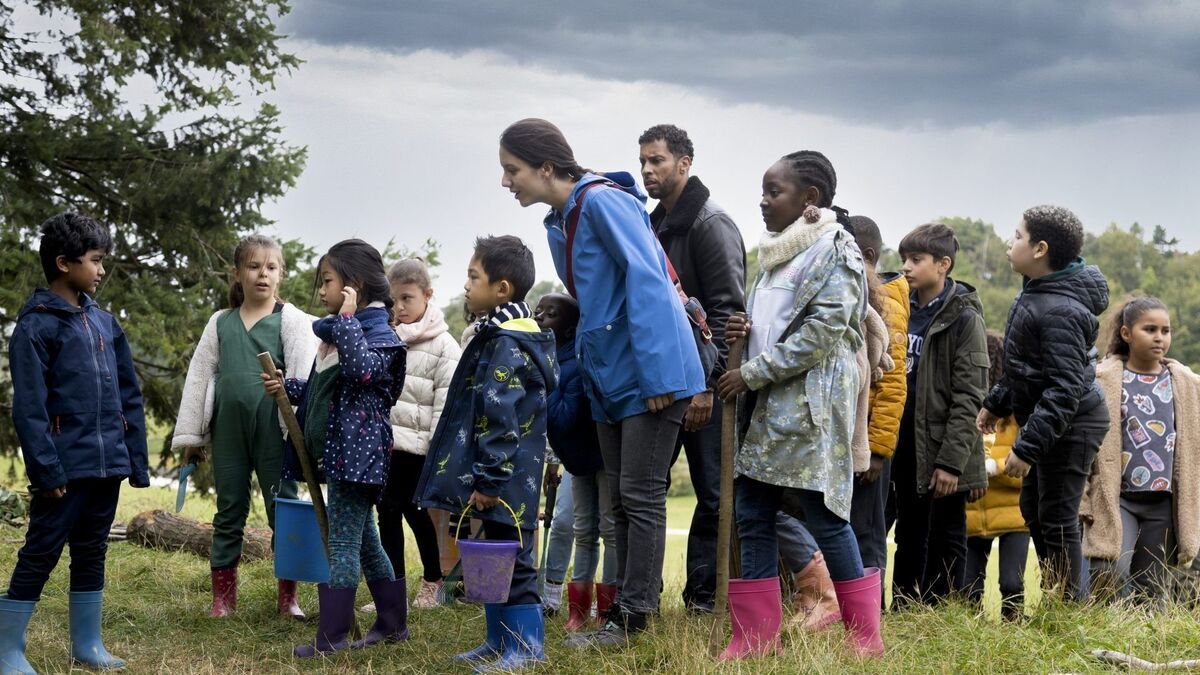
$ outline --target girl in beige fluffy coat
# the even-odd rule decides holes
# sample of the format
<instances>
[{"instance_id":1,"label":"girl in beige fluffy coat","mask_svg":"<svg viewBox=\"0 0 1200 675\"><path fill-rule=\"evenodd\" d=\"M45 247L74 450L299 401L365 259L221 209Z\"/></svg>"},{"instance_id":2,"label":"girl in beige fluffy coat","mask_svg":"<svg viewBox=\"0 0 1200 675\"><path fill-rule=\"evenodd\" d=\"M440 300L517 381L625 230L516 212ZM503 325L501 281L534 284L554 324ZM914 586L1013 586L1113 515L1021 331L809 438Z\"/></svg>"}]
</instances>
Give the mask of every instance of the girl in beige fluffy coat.
<instances>
[{"instance_id":1,"label":"girl in beige fluffy coat","mask_svg":"<svg viewBox=\"0 0 1200 675\"><path fill-rule=\"evenodd\" d=\"M1115 585L1121 595L1161 596L1167 564L1189 565L1200 549L1200 430L1193 421L1200 419L1200 378L1184 364L1165 358L1171 339L1169 314L1162 302L1152 298L1134 298L1115 311L1108 358L1095 371L1104 394L1113 423L1100 448L1080 510L1084 527L1083 552L1090 559L1093 590Z\"/></svg>"}]
</instances>

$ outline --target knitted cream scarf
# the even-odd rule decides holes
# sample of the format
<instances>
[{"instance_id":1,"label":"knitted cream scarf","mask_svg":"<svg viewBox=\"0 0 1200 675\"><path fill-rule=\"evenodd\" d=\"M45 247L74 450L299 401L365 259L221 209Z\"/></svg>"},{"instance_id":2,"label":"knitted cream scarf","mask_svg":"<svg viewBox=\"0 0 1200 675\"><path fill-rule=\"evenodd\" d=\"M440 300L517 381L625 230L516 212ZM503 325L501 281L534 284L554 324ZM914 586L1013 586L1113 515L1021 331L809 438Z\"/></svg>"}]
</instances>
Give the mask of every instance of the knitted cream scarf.
<instances>
[{"instance_id":1,"label":"knitted cream scarf","mask_svg":"<svg viewBox=\"0 0 1200 675\"><path fill-rule=\"evenodd\" d=\"M780 265L789 261L813 245L820 236L833 227L838 227L837 214L829 209L821 208L819 220L815 223L808 223L802 217L779 233L766 231L759 242L759 262L762 270L769 272Z\"/></svg>"}]
</instances>

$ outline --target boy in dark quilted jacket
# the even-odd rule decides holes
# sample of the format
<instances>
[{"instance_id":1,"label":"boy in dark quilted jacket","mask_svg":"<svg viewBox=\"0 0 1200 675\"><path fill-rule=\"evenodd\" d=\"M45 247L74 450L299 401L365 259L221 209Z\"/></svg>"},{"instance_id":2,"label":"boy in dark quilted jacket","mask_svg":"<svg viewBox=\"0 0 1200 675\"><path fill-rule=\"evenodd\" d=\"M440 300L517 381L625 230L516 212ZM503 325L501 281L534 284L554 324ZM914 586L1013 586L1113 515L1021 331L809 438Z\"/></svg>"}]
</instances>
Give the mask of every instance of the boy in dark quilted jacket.
<instances>
[{"instance_id":1,"label":"boy in dark quilted jacket","mask_svg":"<svg viewBox=\"0 0 1200 675\"><path fill-rule=\"evenodd\" d=\"M1009 244L1008 255L1013 270L1023 275L1023 287L1009 314L1004 351L1004 376L992 389L978 415L976 424L982 433L994 433L997 421L1014 414L1021 429L1004 470L1008 475L1023 478L1020 502L1021 512L1029 528L1042 569L1044 586L1071 599L1082 600L1086 591L1080 581L1083 566L1079 509L1089 472L1109 425L1109 416L1096 377L1098 317L1108 305L1108 286L1097 266L1087 266L1080 256L1084 238L1083 225L1071 211L1059 206L1037 206L1026 210Z\"/></svg>"},{"instance_id":2,"label":"boy in dark quilted jacket","mask_svg":"<svg viewBox=\"0 0 1200 675\"><path fill-rule=\"evenodd\" d=\"M469 504L482 521L487 540L521 541L506 602L485 604L487 636L482 646L454 657L459 661L479 664L477 671L512 671L544 660L544 626L532 548L538 513L546 443L548 394L557 386L558 369L553 331L542 331L524 300L536 277L532 253L516 236L480 237L469 265L465 296L471 312L478 317L475 335L464 351L451 382L443 412L433 436L417 492L420 506L461 513Z\"/></svg>"}]
</instances>

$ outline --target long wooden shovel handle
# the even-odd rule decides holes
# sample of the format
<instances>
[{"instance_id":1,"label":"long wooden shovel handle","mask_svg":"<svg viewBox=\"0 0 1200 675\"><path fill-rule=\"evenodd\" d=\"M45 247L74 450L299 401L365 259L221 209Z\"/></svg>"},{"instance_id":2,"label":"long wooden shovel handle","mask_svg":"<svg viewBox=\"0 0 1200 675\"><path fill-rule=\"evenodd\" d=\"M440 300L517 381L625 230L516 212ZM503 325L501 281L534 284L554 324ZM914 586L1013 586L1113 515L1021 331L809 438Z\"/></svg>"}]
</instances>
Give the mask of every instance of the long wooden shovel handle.
<instances>
[{"instance_id":1,"label":"long wooden shovel handle","mask_svg":"<svg viewBox=\"0 0 1200 675\"><path fill-rule=\"evenodd\" d=\"M734 459L736 443L736 402L722 404L721 453L719 507L716 556L716 594L714 603L713 624L709 638L709 651L714 658L722 651L724 642L724 625L727 614L733 510ZM740 368L743 359L744 341L738 340L728 344L726 372Z\"/></svg>"},{"instance_id":2,"label":"long wooden shovel handle","mask_svg":"<svg viewBox=\"0 0 1200 675\"><path fill-rule=\"evenodd\" d=\"M312 459L307 450L304 442L303 433L290 402L284 389L280 389L274 396L279 410L300 463L302 472L311 497L322 541L327 557L329 556L329 538L327 514L323 495ZM277 368L269 352L258 353L258 358L264 374L272 378L278 378Z\"/></svg>"}]
</instances>

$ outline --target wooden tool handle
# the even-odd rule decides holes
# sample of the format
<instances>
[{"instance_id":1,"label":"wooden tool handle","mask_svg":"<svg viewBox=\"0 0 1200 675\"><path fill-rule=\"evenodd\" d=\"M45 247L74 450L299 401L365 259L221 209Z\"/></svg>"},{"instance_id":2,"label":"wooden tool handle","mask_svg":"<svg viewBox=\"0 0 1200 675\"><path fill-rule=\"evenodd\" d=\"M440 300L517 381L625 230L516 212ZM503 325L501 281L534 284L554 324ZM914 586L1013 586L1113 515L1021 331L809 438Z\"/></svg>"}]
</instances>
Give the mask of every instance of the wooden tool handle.
<instances>
[{"instance_id":1,"label":"wooden tool handle","mask_svg":"<svg viewBox=\"0 0 1200 675\"><path fill-rule=\"evenodd\" d=\"M723 650L724 625L727 611L733 518L733 498L734 460L736 445L736 402L723 402L722 410L721 449L719 507L716 558L716 592L713 615L714 620L709 639L709 651L714 658ZM739 369L743 361L744 339L727 343L728 351L726 366L727 372Z\"/></svg>"},{"instance_id":2,"label":"wooden tool handle","mask_svg":"<svg viewBox=\"0 0 1200 675\"><path fill-rule=\"evenodd\" d=\"M302 472L311 497L324 548L328 557L329 551L328 522L324 498L312 459L307 450L304 442L303 433L285 390L281 388L274 396L279 410L300 463ZM278 379L277 368L269 352L258 353L258 359L265 375Z\"/></svg>"}]
</instances>

